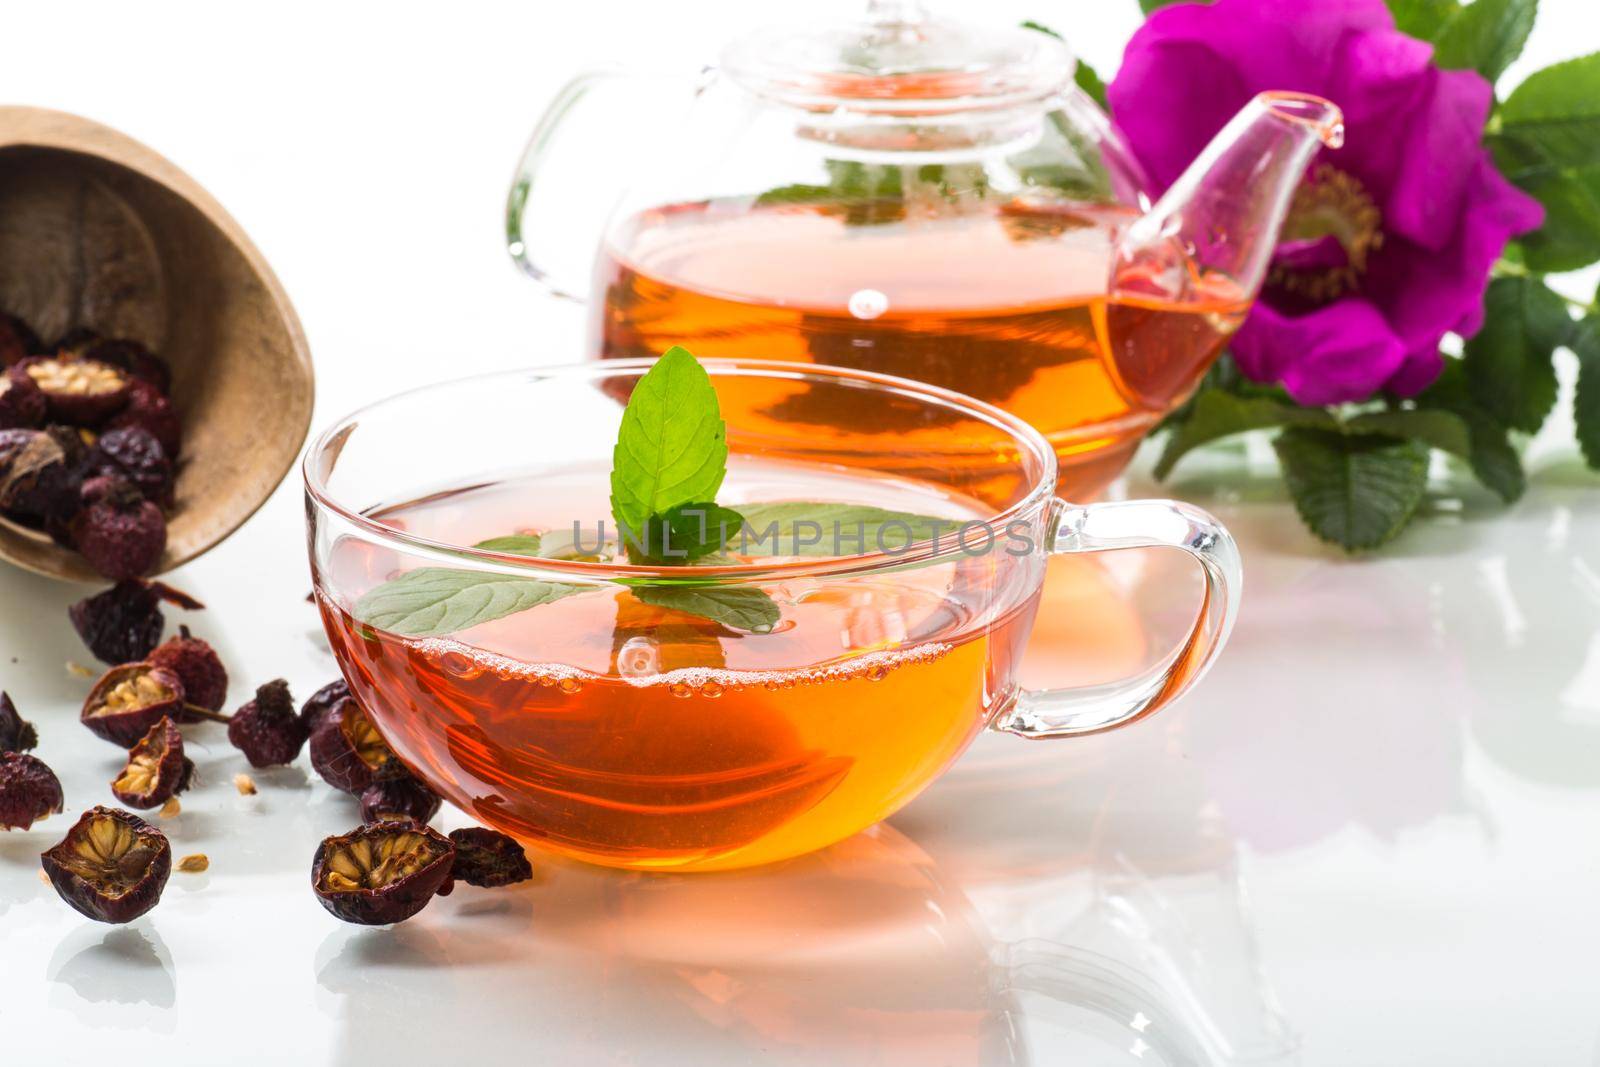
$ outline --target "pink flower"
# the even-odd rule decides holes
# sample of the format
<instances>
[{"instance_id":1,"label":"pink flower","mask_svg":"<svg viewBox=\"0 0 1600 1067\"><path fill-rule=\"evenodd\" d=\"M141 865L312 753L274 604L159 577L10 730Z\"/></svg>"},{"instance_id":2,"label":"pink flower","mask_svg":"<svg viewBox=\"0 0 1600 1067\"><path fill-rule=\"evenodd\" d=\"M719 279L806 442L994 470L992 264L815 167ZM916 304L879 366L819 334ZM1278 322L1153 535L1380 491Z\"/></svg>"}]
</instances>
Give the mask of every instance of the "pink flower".
<instances>
[{"instance_id":1,"label":"pink flower","mask_svg":"<svg viewBox=\"0 0 1600 1067\"><path fill-rule=\"evenodd\" d=\"M1266 287L1231 348L1242 371L1257 382L1281 382L1298 402L1314 405L1363 400L1383 388L1408 397L1428 387L1443 368L1437 347L1447 331L1469 336L1481 328L1489 271L1510 239L1540 225L1543 208L1500 176L1481 140L1493 98L1490 83L1473 71L1442 71L1433 65L1431 46L1398 32L1383 0L1220 0L1210 5L1180 4L1157 11L1131 39L1108 95L1118 124L1159 189L1170 184L1232 115L1259 91L1279 89L1314 93L1335 101L1346 113L1346 147L1318 154L1295 198Z\"/></svg>"}]
</instances>

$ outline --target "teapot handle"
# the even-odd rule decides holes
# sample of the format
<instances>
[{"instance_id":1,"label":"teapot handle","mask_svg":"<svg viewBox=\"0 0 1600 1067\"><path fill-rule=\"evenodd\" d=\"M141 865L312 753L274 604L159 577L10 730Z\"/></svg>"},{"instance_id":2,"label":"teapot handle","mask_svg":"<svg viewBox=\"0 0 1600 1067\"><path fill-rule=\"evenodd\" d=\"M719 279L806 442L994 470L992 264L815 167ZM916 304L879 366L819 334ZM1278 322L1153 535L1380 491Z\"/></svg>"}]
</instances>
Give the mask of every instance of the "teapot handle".
<instances>
[{"instance_id":1,"label":"teapot handle","mask_svg":"<svg viewBox=\"0 0 1600 1067\"><path fill-rule=\"evenodd\" d=\"M628 143L621 138L645 136L645 130L624 128L638 125L636 113L621 121L615 113L586 122L571 121L578 112L601 109L600 99L608 89L636 89L649 75L597 69L576 76L561 89L540 118L519 161L507 199L505 220L507 249L517 267L556 296L581 303L590 296L592 252L606 222L624 190L623 181L609 176L626 173L628 163L640 157L637 146L630 147L625 158L607 159L607 151ZM578 131L605 131L599 145L568 145L565 169L551 167L553 153ZM637 92L629 94L630 111L637 113L639 102ZM563 248L572 250L564 262L550 252Z\"/></svg>"}]
</instances>

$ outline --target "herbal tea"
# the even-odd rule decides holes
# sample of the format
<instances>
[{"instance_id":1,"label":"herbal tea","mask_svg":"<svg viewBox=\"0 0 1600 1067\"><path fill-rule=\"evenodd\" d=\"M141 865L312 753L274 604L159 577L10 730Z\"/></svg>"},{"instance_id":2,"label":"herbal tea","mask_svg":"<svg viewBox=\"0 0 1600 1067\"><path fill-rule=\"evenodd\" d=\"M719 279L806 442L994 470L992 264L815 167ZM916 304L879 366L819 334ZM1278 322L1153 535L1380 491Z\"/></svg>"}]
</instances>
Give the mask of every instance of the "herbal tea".
<instances>
[{"instance_id":1,"label":"herbal tea","mask_svg":"<svg viewBox=\"0 0 1600 1067\"><path fill-rule=\"evenodd\" d=\"M672 344L689 344L700 357L768 358L859 368L926 381L996 404L1029 421L1047 436L1061 461L1060 490L1071 499L1093 495L1118 473L1143 434L1192 389L1248 311L1248 300L1227 277L1202 272L1173 246L1159 259L1113 270L1113 243L1131 215L1118 208L1013 199L998 203L982 199L960 211L943 202L923 213L907 202L776 203L752 208L747 200L672 205L645 212L616 230L599 260L592 344L604 358L653 356ZM864 412L861 429L899 430L893 425L874 427Z\"/></svg>"},{"instance_id":2,"label":"herbal tea","mask_svg":"<svg viewBox=\"0 0 1600 1067\"><path fill-rule=\"evenodd\" d=\"M320 602L336 656L355 691L395 751L463 810L526 841L593 862L668 869L716 869L776 860L828 844L889 815L937 775L1015 692L1012 677L1032 620L1043 562L1038 552L1021 559L998 552L889 573L762 584L782 614L770 633L743 632L644 598L616 585L599 587L442 636L406 637L365 624L325 595ZM581 465L532 478L469 486L386 508L377 517L392 529L465 546L514 532L564 531L576 517L606 515L604 467ZM732 506L790 500L853 502L960 522L990 514L982 506L925 484L827 467L734 456L719 502ZM318 586L364 592L393 577L393 554L353 538L333 544Z\"/></svg>"}]
</instances>

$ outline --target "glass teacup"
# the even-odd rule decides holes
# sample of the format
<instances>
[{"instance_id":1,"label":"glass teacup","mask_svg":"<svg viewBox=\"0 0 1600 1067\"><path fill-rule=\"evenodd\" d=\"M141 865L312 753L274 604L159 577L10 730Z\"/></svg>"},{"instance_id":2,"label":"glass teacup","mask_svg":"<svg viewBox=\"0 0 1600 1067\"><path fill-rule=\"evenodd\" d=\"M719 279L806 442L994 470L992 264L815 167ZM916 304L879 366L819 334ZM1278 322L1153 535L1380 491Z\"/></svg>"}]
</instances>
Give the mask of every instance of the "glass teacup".
<instances>
[{"instance_id":1,"label":"glass teacup","mask_svg":"<svg viewBox=\"0 0 1600 1067\"><path fill-rule=\"evenodd\" d=\"M745 513L748 523L709 566L635 565L606 538L608 479L623 404L651 361L622 361L500 374L424 388L361 409L321 434L305 461L309 538L317 597L331 645L351 688L394 754L463 811L532 845L600 864L641 869L716 870L770 862L824 847L888 816L926 787L985 727L1035 738L1086 735L1134 722L1186 692L1214 659L1234 619L1241 579L1236 549L1225 528L1199 509L1169 500L1070 505L1055 498L1056 456L1038 432L1005 411L936 387L862 371L735 359L706 363L727 424L728 474L717 502ZM1207 591L1191 634L1167 660L1118 684L1029 692L1015 682L1050 554L1154 546L1182 548L1201 563ZM517 538L536 535L547 558L520 556ZM884 515L941 519L932 527Z\"/></svg>"}]
</instances>

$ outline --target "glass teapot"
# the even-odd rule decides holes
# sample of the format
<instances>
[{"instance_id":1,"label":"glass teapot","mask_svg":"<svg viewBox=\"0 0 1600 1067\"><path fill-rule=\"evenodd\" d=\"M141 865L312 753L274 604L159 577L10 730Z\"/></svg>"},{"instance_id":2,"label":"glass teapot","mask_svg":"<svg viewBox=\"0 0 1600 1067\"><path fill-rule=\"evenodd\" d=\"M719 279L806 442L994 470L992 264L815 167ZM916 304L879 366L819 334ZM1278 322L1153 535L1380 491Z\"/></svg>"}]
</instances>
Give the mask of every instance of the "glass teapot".
<instances>
[{"instance_id":1,"label":"glass teapot","mask_svg":"<svg viewBox=\"0 0 1600 1067\"><path fill-rule=\"evenodd\" d=\"M669 94L648 80L596 72L576 78L553 102L531 139L507 202L509 249L522 269L560 295L590 300L590 351L601 358L653 355L681 343L702 357L776 358L872 370L928 381L1005 407L1043 431L1061 459L1061 491L1072 500L1094 495L1121 471L1143 434L1190 393L1243 319L1261 284L1293 193L1313 152L1342 139L1342 116L1330 101L1295 93L1264 93L1244 108L1158 201L1106 115L1074 83L1075 60L1063 40L1035 30L977 28L928 17L917 3L872 0L863 22L834 28L762 31L733 43L703 76L665 151L637 156L636 174L608 214L588 282L560 230L572 225L573 199L594 196L598 168L576 148L577 117L607 93L620 100L634 122ZM589 120L589 137L633 136L614 120ZM887 410L877 416L885 433L904 431Z\"/></svg>"}]
</instances>

